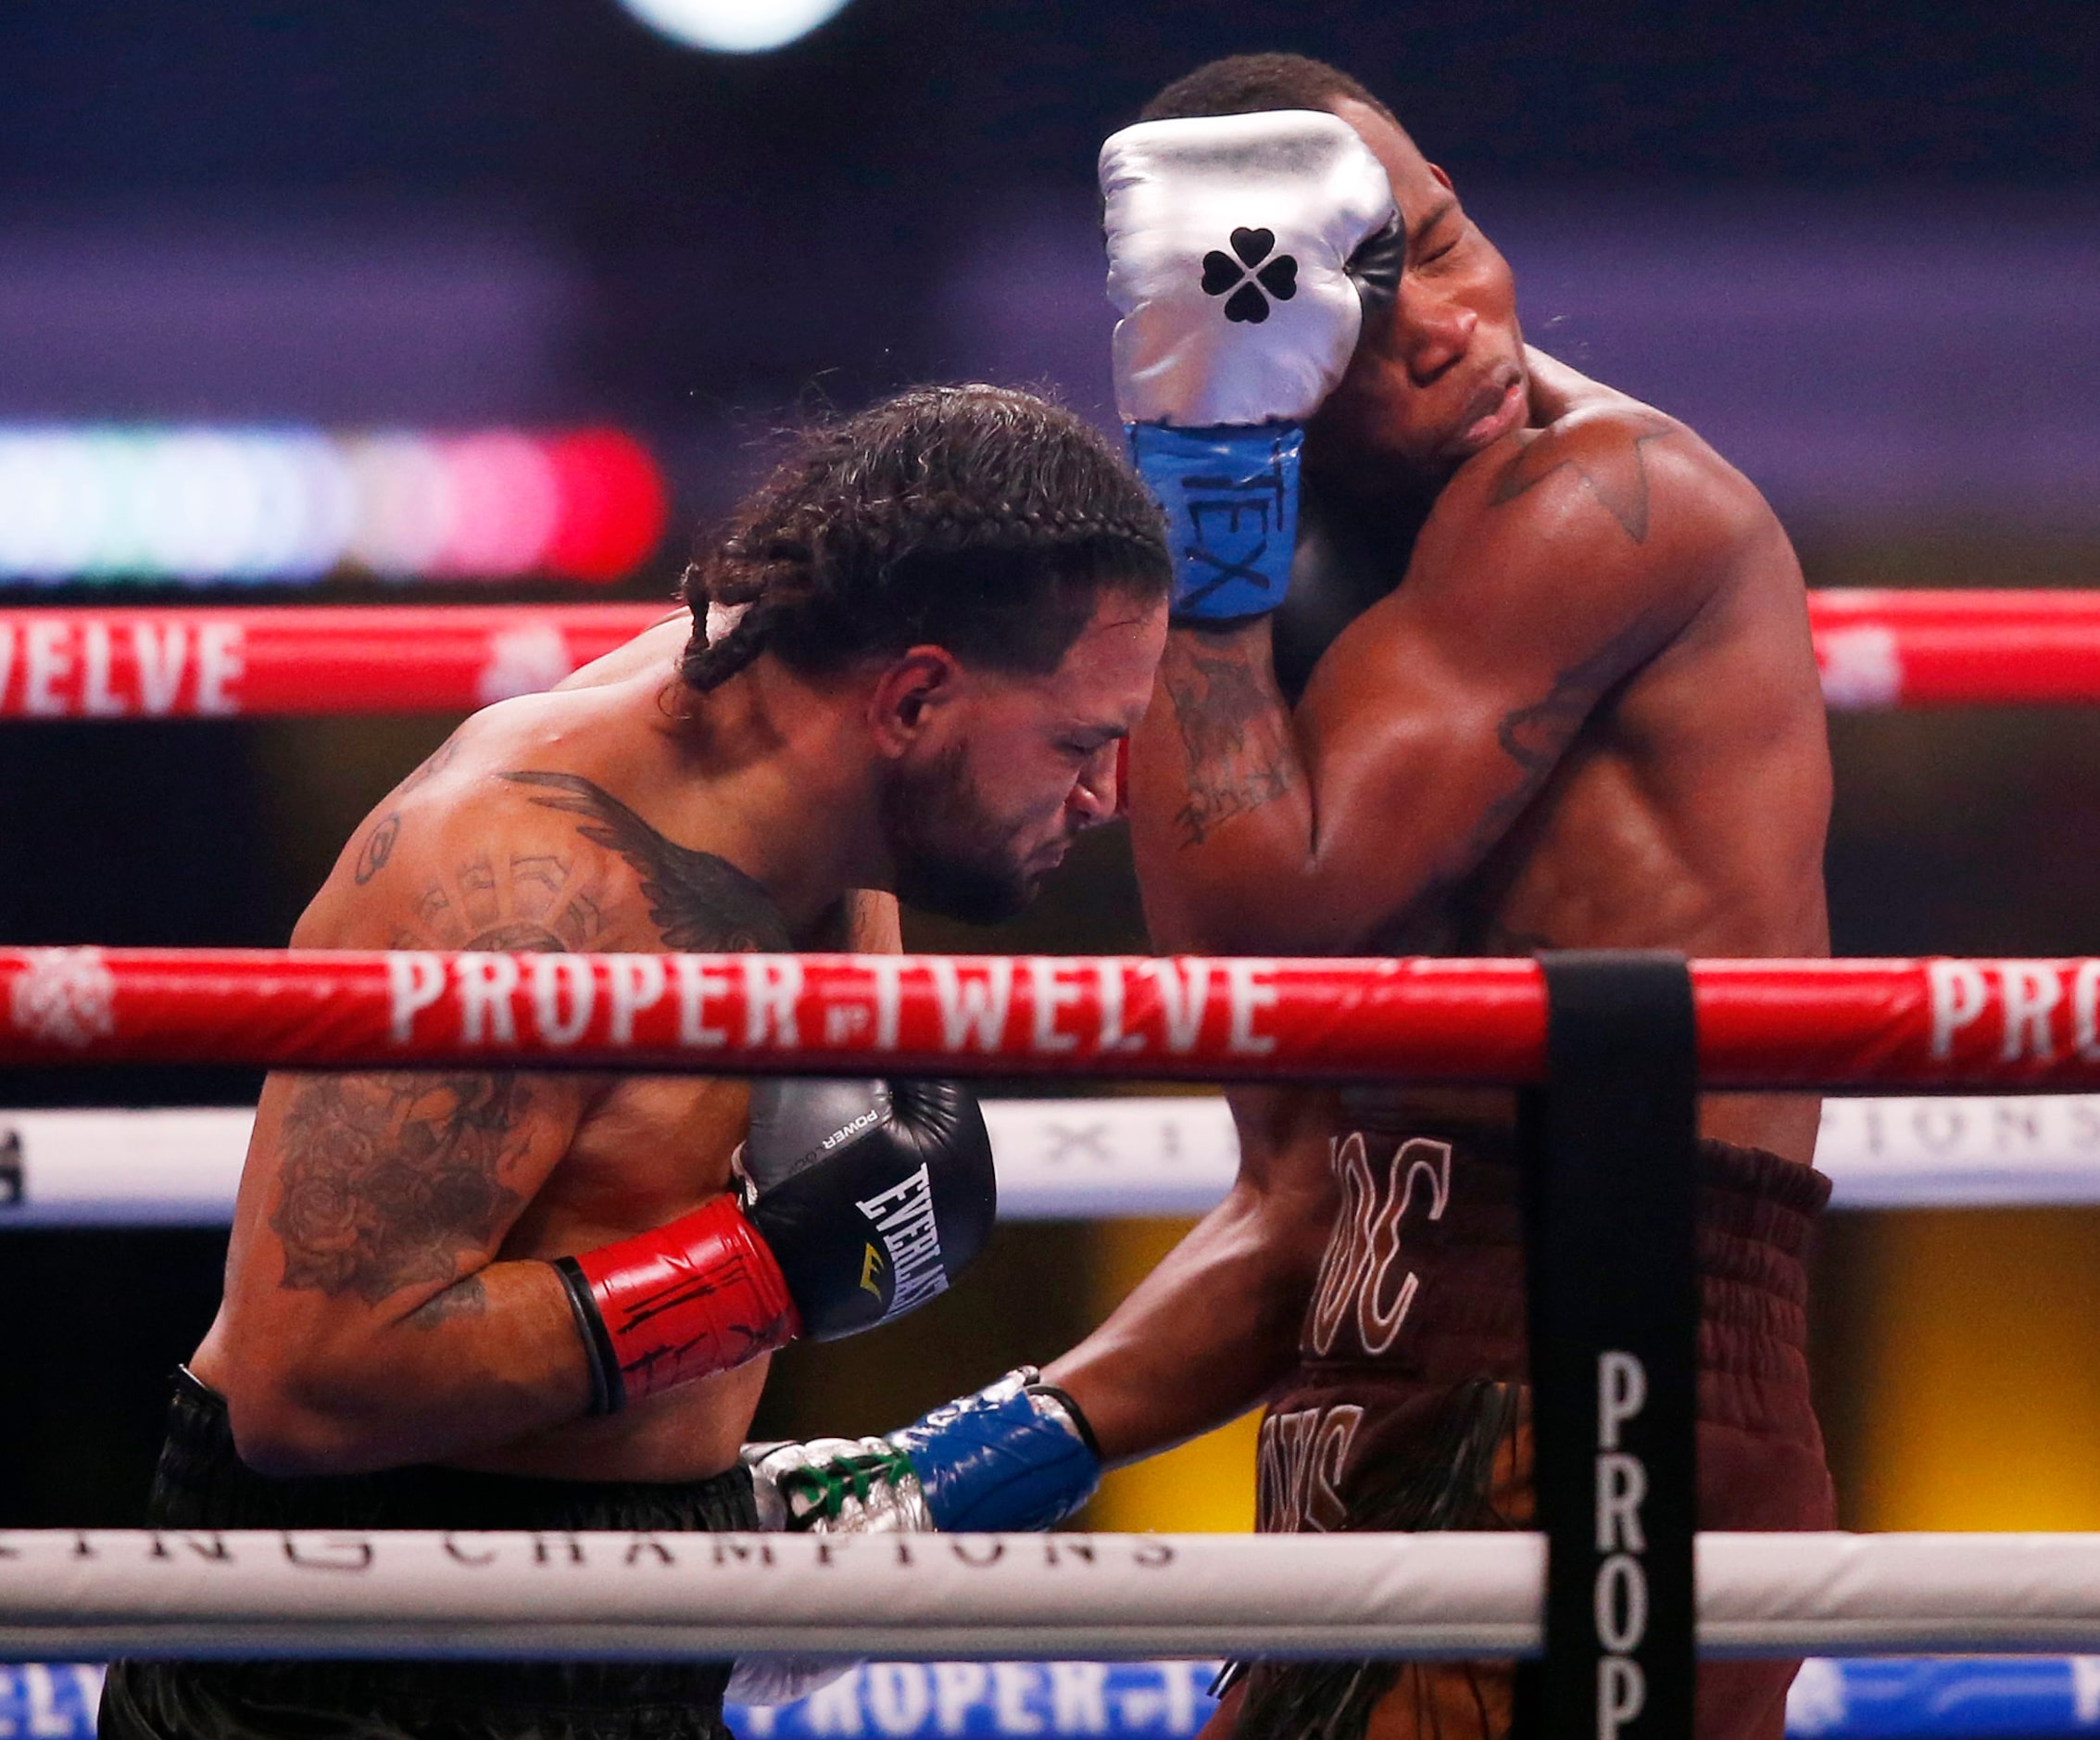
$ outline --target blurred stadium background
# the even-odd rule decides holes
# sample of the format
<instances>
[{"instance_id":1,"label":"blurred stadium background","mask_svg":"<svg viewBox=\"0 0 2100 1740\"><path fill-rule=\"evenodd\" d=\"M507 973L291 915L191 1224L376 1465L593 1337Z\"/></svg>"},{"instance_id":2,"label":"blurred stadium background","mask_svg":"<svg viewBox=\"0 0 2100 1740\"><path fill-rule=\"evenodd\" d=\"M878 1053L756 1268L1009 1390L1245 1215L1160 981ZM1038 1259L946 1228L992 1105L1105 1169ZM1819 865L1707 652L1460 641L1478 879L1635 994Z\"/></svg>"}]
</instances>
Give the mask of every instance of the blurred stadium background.
<instances>
[{"instance_id":1,"label":"blurred stadium background","mask_svg":"<svg viewBox=\"0 0 2100 1740\"><path fill-rule=\"evenodd\" d=\"M714 54L674 43L607 0L361 0L361 5L15 0L0 22L0 602L227 598L250 601L665 597L695 534L763 463L769 433L813 410L932 376L1048 385L1093 415L1108 414L1092 154L1161 82L1217 53L1283 46L1336 59L1386 96L1514 262L1533 341L1689 420L1771 494L1818 586L2100 586L2100 32L2069 2L1905 7L1778 0L1729 16L1649 0L1578 7L1447 0L1279 8L1234 0L861 1L773 53ZM1848 1526L1880 1528L2100 1528L2100 1209L1856 1214L1830 1221L1817 1259L1817 1373ZM358 816L451 726L449 720L6 725L0 751L0 936L12 942L278 944ZM2091 898L2100 845L2100 712L1856 714L1833 721L1840 789L1829 869L1842 952L2100 952ZM220 1234L37 1231L0 1240L0 1525L137 1521L170 1366L195 1343L217 1298ZM1012 1228L963 1291L880 1336L782 1357L761 1431L882 1430L1019 1360L1051 1356L1133 1283L1177 1229L1147 1224ZM1091 840L1037 913L990 934L913 921L916 948L1141 948L1125 850L1113 835ZM1252 1438L1244 1428L1111 1482L1093 1519L1120 1527L1246 1527ZM253 1091L243 1077L11 1078L0 1104L226 1103Z\"/></svg>"}]
</instances>

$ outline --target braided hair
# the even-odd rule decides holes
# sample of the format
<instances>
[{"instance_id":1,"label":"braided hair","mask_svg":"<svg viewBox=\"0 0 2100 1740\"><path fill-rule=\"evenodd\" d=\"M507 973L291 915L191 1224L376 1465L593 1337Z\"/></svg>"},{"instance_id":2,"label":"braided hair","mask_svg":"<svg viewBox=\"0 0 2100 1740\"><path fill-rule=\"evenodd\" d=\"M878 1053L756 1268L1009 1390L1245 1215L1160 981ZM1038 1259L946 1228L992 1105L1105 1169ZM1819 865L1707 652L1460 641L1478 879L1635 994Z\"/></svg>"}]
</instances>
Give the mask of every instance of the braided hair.
<instances>
[{"instance_id":1,"label":"braided hair","mask_svg":"<svg viewBox=\"0 0 2100 1740\"><path fill-rule=\"evenodd\" d=\"M1109 439L1072 413L1019 390L976 385L917 388L811 430L736 511L717 544L687 568L681 590L696 625L680 664L684 681L700 693L713 689L765 651L807 673L836 669L860 657L936 643L966 662L1040 674L1055 670L1107 591L1147 604L1166 599L1172 579L1163 523L1156 505Z\"/></svg>"}]
</instances>

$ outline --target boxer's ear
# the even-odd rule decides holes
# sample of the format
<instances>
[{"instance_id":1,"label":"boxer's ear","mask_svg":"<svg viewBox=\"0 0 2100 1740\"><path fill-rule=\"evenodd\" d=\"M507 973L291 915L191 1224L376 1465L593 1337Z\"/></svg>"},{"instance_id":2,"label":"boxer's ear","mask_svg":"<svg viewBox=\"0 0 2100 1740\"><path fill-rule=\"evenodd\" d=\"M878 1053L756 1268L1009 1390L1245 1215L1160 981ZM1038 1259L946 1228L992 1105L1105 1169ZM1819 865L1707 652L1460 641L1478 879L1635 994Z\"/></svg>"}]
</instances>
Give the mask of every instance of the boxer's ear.
<instances>
[{"instance_id":1,"label":"boxer's ear","mask_svg":"<svg viewBox=\"0 0 2100 1740\"><path fill-rule=\"evenodd\" d=\"M907 754L938 725L939 715L960 699L967 683L963 668L952 653L938 646L917 646L898 656L879 672L867 696L867 722L879 751L894 759Z\"/></svg>"}]
</instances>

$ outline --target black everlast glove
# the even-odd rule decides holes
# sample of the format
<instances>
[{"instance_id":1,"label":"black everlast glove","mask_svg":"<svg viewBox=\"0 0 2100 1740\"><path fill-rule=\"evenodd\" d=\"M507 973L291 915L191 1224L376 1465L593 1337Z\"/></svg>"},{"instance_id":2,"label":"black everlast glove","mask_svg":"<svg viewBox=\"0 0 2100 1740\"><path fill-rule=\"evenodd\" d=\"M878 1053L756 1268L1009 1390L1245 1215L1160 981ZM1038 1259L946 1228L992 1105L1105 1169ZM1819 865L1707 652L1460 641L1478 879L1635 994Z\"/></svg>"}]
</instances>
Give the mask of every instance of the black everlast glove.
<instances>
[{"instance_id":1,"label":"black everlast glove","mask_svg":"<svg viewBox=\"0 0 2100 1740\"><path fill-rule=\"evenodd\" d=\"M955 1082L851 1080L763 1078L752 1083L749 1135L740 1155L747 1216L776 1256L809 1337L822 1342L857 1333L921 1305L938 1294L984 1245L996 1217L996 1184L989 1138L974 1094Z\"/></svg>"}]
</instances>

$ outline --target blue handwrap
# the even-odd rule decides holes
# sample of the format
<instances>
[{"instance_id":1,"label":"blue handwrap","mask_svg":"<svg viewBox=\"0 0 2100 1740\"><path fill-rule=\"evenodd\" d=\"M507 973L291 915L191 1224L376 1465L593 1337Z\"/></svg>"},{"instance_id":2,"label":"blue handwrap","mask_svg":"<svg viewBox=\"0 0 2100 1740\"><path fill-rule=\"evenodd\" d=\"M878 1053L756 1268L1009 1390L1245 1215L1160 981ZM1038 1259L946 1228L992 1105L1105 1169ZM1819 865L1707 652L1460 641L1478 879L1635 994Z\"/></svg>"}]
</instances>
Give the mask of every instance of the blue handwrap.
<instances>
[{"instance_id":1,"label":"blue handwrap","mask_svg":"<svg viewBox=\"0 0 2100 1740\"><path fill-rule=\"evenodd\" d=\"M1102 1467L1082 1417L1067 1396L1011 1374L975 1394L937 1407L912 1425L889 1434L889 1442L903 1450L918 1479L934 1524L943 1532L1045 1531L1073 1513L1094 1493ZM1030 1391L1044 1388L1074 1423L1071 1427L1040 1412Z\"/></svg>"},{"instance_id":2,"label":"blue handwrap","mask_svg":"<svg viewBox=\"0 0 2100 1740\"><path fill-rule=\"evenodd\" d=\"M1176 574L1173 615L1183 620L1223 621L1267 613L1281 605L1288 588L1296 536L1302 429L1295 423L1277 422L1256 425L1182 428L1152 423L1125 424L1134 463L1165 512Z\"/></svg>"}]
</instances>

